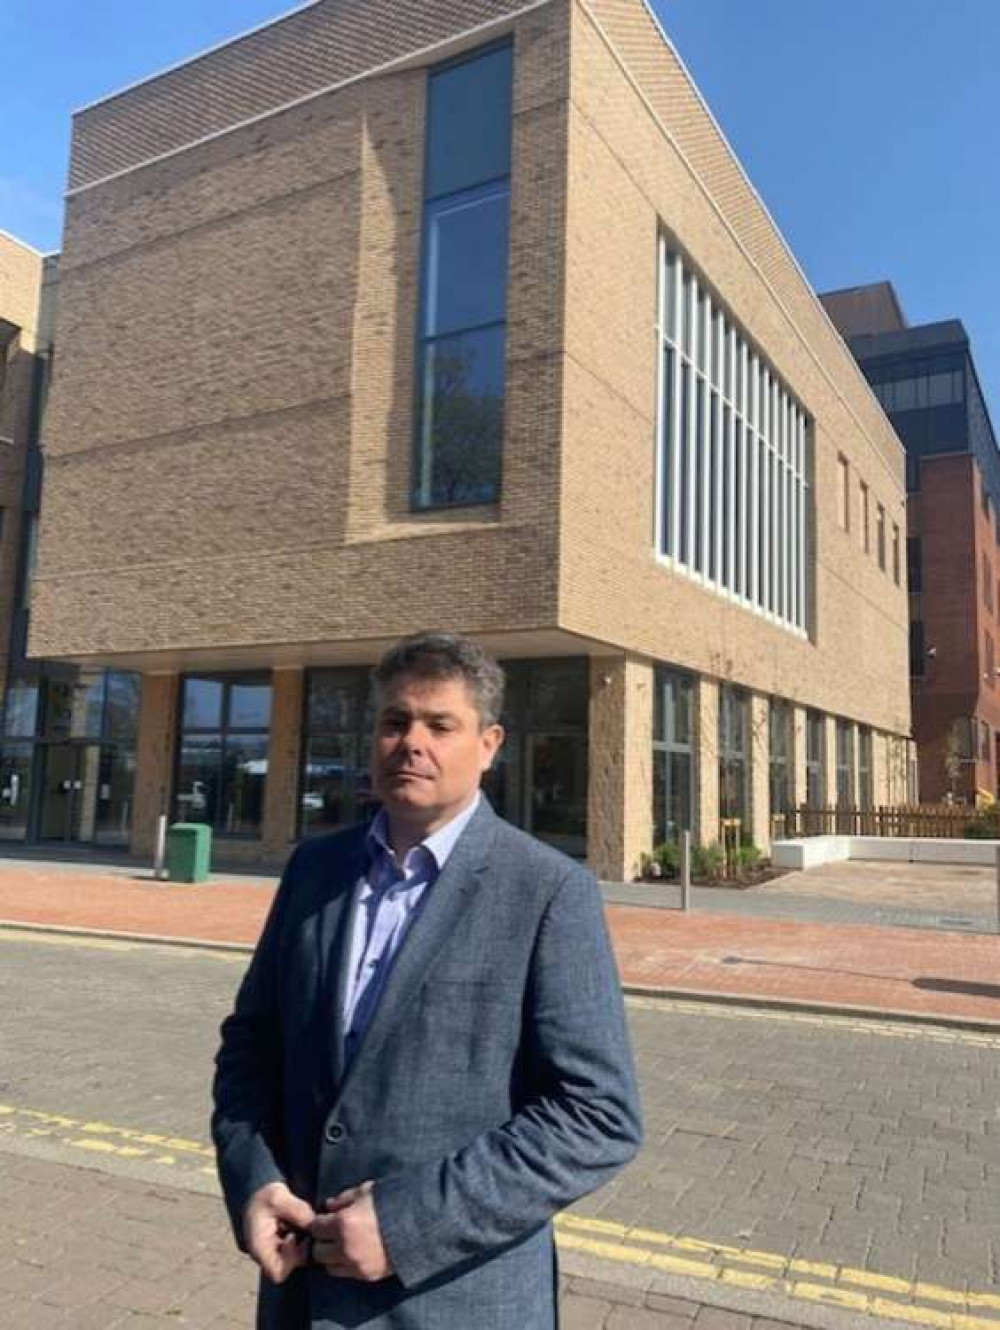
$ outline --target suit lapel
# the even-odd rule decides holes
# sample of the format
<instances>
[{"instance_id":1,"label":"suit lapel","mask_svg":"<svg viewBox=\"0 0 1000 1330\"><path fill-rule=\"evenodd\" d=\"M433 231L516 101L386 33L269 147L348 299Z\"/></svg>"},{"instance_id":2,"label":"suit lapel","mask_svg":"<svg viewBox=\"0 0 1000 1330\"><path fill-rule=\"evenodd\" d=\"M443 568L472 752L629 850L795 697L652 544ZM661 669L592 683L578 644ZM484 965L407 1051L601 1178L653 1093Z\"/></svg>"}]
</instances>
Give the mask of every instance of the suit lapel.
<instances>
[{"instance_id":1,"label":"suit lapel","mask_svg":"<svg viewBox=\"0 0 1000 1330\"><path fill-rule=\"evenodd\" d=\"M489 861L489 850L495 832L496 816L484 798L456 844L443 870L431 887L408 931L393 964L380 999L345 1077L338 1090L338 1098L359 1067L371 1059L399 1020L411 1007L411 999L433 964L434 960L478 890Z\"/></svg>"},{"instance_id":2,"label":"suit lapel","mask_svg":"<svg viewBox=\"0 0 1000 1330\"><path fill-rule=\"evenodd\" d=\"M331 1016L331 1041L330 1054L333 1085L338 1086L343 1072L344 1031L343 1026L343 1004L354 917L357 909L360 881L367 869L366 829L360 829L356 842L334 867L327 902L324 908L318 939L320 971L325 977L321 990Z\"/></svg>"}]
</instances>

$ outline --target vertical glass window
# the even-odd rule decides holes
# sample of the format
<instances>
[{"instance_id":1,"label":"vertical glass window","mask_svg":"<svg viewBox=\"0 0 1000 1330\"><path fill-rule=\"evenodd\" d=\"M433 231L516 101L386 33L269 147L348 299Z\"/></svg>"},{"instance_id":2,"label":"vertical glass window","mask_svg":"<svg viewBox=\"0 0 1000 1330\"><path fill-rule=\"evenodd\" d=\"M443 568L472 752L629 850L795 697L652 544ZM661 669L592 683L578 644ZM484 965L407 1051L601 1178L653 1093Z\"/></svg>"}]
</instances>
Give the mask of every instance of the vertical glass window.
<instances>
[{"instance_id":1,"label":"vertical glass window","mask_svg":"<svg viewBox=\"0 0 1000 1330\"><path fill-rule=\"evenodd\" d=\"M873 749L872 732L869 727L858 726L858 772L859 804L862 809L869 809L873 807L873 760L872 753Z\"/></svg>"},{"instance_id":2,"label":"vertical glass window","mask_svg":"<svg viewBox=\"0 0 1000 1330\"><path fill-rule=\"evenodd\" d=\"M300 786L300 825L303 836L328 833L364 820L372 814L374 807L368 770L374 719L374 704L368 671L363 669L311 670L307 677L303 763Z\"/></svg>"},{"instance_id":3,"label":"vertical glass window","mask_svg":"<svg viewBox=\"0 0 1000 1330\"><path fill-rule=\"evenodd\" d=\"M805 603L807 534L806 417L769 364L744 337L678 251L663 237L660 241L659 400L658 463L659 491L658 551L682 571L803 633L807 627L807 607Z\"/></svg>"},{"instance_id":4,"label":"vertical glass window","mask_svg":"<svg viewBox=\"0 0 1000 1330\"><path fill-rule=\"evenodd\" d=\"M836 723L836 764L837 786L837 806L841 808L853 807L855 798L854 790L855 780L854 733L854 726L848 720L838 719Z\"/></svg>"},{"instance_id":5,"label":"vertical glass window","mask_svg":"<svg viewBox=\"0 0 1000 1330\"><path fill-rule=\"evenodd\" d=\"M837 461L838 483L838 520L841 527L844 531L850 531L850 481L849 464L846 458L842 454L838 454Z\"/></svg>"},{"instance_id":6,"label":"vertical glass window","mask_svg":"<svg viewBox=\"0 0 1000 1330\"><path fill-rule=\"evenodd\" d=\"M900 585L901 571L900 532L899 526L893 523L892 528L892 569L893 579L896 585Z\"/></svg>"},{"instance_id":7,"label":"vertical glass window","mask_svg":"<svg viewBox=\"0 0 1000 1330\"><path fill-rule=\"evenodd\" d=\"M429 76L424 220L413 503L416 509L496 502L499 493L503 426L510 196L512 48L504 45L435 71Z\"/></svg>"},{"instance_id":8,"label":"vertical glass window","mask_svg":"<svg viewBox=\"0 0 1000 1330\"><path fill-rule=\"evenodd\" d=\"M789 703L772 699L769 710L769 774L770 808L772 816L785 814L792 810L794 789L793 768L793 709Z\"/></svg>"},{"instance_id":9,"label":"vertical glass window","mask_svg":"<svg viewBox=\"0 0 1000 1330\"><path fill-rule=\"evenodd\" d=\"M272 684L267 676L188 676L183 680L182 719L178 756L175 809L178 820L209 823L218 835L259 837L262 827L267 772Z\"/></svg>"},{"instance_id":10,"label":"vertical glass window","mask_svg":"<svg viewBox=\"0 0 1000 1330\"><path fill-rule=\"evenodd\" d=\"M870 493L868 485L862 481L859 486L860 490L860 538L861 546L865 554L869 554L871 546L870 521Z\"/></svg>"},{"instance_id":11,"label":"vertical glass window","mask_svg":"<svg viewBox=\"0 0 1000 1330\"><path fill-rule=\"evenodd\" d=\"M908 588L911 593L920 593L922 589L922 543L920 537L912 537L907 539L907 558Z\"/></svg>"},{"instance_id":12,"label":"vertical glass window","mask_svg":"<svg viewBox=\"0 0 1000 1330\"><path fill-rule=\"evenodd\" d=\"M654 677L653 774L653 807L654 845L677 839L683 830L694 830L694 775L695 751L693 741L694 680L690 676L658 667Z\"/></svg>"},{"instance_id":13,"label":"vertical glass window","mask_svg":"<svg viewBox=\"0 0 1000 1330\"><path fill-rule=\"evenodd\" d=\"M878 503L876 517L876 538L878 565L881 571L886 571L886 514L883 506Z\"/></svg>"},{"instance_id":14,"label":"vertical glass window","mask_svg":"<svg viewBox=\"0 0 1000 1330\"><path fill-rule=\"evenodd\" d=\"M743 691L730 685L720 685L719 697L719 786L720 816L724 819L740 819L743 834L749 833L749 781L750 775L748 745L748 697Z\"/></svg>"},{"instance_id":15,"label":"vertical glass window","mask_svg":"<svg viewBox=\"0 0 1000 1330\"><path fill-rule=\"evenodd\" d=\"M496 809L506 818L568 854L583 858L587 850L587 810L589 667L586 659L503 661L507 684L503 724L507 737L482 786Z\"/></svg>"},{"instance_id":16,"label":"vertical glass window","mask_svg":"<svg viewBox=\"0 0 1000 1330\"><path fill-rule=\"evenodd\" d=\"M814 711L808 711L806 717L806 748L807 806L811 808L820 808L825 805L826 797L825 756L825 721L822 714Z\"/></svg>"}]
</instances>

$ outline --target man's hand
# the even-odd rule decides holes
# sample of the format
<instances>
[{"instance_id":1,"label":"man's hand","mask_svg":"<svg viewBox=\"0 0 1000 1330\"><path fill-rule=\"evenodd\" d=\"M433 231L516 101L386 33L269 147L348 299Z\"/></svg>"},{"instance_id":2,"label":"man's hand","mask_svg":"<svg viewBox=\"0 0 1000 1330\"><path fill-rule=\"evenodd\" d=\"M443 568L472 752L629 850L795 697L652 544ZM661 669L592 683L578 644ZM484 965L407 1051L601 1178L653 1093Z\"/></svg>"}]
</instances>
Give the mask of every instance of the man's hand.
<instances>
[{"instance_id":1,"label":"man's hand","mask_svg":"<svg viewBox=\"0 0 1000 1330\"><path fill-rule=\"evenodd\" d=\"M313 1238L313 1258L331 1275L372 1282L386 1278L394 1272L383 1245L372 1195L373 1182L367 1180L357 1187L346 1190L325 1203L325 1212L316 1216L310 1228Z\"/></svg>"},{"instance_id":2,"label":"man's hand","mask_svg":"<svg viewBox=\"0 0 1000 1330\"><path fill-rule=\"evenodd\" d=\"M277 1284L283 1283L296 1268L307 1264L309 1260L308 1231L316 1216L311 1205L294 1195L284 1183L270 1183L252 1194L243 1211L242 1222L243 1238L248 1251L268 1279Z\"/></svg>"}]
</instances>

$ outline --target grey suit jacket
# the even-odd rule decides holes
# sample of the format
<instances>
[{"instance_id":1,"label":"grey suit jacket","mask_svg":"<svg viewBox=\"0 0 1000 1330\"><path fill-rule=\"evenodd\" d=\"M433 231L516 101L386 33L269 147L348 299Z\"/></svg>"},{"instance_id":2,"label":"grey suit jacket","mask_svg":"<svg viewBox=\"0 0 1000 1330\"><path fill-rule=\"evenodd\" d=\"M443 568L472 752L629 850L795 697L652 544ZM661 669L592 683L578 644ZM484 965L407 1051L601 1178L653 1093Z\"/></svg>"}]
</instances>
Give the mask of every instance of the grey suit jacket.
<instances>
[{"instance_id":1,"label":"grey suit jacket","mask_svg":"<svg viewBox=\"0 0 1000 1330\"><path fill-rule=\"evenodd\" d=\"M355 886L367 867L364 827L301 844L290 859L259 945L221 1034L212 1125L222 1186L238 1242L242 1207L257 1188L279 1178L314 1205L368 1178L375 1179L375 1208L395 1276L375 1284L333 1278L314 1265L278 1287L262 1279L258 1323L265 1330L347 1327L389 1330L549 1330L556 1324L554 1248L550 1221L555 1212L610 1178L636 1151L640 1137L638 1098L619 982L595 881L582 867L500 820L483 800L423 903L397 956L378 1007L347 1071L342 1064L341 994Z\"/></svg>"}]
</instances>

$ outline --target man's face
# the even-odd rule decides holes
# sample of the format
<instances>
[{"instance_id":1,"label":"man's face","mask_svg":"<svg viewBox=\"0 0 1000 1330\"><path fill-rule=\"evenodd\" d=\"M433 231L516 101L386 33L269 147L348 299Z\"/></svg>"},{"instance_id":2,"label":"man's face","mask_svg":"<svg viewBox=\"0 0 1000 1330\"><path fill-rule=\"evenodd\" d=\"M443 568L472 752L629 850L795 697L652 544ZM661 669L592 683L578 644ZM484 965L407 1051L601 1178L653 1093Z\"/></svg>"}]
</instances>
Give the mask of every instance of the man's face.
<instances>
[{"instance_id":1,"label":"man's face","mask_svg":"<svg viewBox=\"0 0 1000 1330\"><path fill-rule=\"evenodd\" d=\"M380 690L371 766L373 787L389 814L432 831L447 821L469 803L502 742L504 730L498 725L483 726L468 688L463 679L422 680L400 675Z\"/></svg>"}]
</instances>

